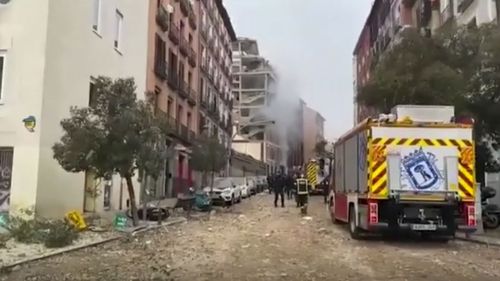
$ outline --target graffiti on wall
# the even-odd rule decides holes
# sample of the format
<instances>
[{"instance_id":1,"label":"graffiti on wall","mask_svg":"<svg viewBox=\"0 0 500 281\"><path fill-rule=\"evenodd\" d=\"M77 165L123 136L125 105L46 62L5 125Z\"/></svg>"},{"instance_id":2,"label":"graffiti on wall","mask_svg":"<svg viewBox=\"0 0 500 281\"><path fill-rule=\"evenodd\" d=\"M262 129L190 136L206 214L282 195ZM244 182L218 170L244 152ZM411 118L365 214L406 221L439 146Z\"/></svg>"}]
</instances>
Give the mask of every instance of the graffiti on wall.
<instances>
[{"instance_id":1,"label":"graffiti on wall","mask_svg":"<svg viewBox=\"0 0 500 281\"><path fill-rule=\"evenodd\" d=\"M13 156L13 149L9 148L0 148L0 213L9 211L10 196L11 190L12 164Z\"/></svg>"}]
</instances>

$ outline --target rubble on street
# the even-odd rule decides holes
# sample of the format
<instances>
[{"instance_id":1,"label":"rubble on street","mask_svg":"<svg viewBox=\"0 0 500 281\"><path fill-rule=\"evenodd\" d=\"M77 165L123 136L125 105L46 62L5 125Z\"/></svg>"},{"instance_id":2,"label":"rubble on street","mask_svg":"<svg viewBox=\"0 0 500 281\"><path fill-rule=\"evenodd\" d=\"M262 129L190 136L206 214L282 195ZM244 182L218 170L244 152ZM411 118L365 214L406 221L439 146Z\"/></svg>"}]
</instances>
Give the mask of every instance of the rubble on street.
<instances>
[{"instance_id":1,"label":"rubble on street","mask_svg":"<svg viewBox=\"0 0 500 281\"><path fill-rule=\"evenodd\" d=\"M347 230L342 226L332 224L321 198L313 196L308 217L301 217L291 200L285 208L274 208L271 196L259 196L252 200L247 200L227 211L214 213L206 220L192 220L187 223L163 228L136 235L131 239L121 240L15 267L1 274L0 280L196 280L387 280L387 276L391 276L391 280L484 280L500 280L500 252L498 248L455 240L446 244L415 239L396 241L379 238L357 241L350 238Z\"/></svg>"}]
</instances>

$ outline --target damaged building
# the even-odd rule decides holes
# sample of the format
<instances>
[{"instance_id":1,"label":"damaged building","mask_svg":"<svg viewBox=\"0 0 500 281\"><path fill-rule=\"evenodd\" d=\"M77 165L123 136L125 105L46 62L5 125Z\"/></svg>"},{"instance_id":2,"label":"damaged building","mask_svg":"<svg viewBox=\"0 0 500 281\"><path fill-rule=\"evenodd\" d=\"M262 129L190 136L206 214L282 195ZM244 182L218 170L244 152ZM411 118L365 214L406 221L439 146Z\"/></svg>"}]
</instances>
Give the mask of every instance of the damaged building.
<instances>
[{"instance_id":1,"label":"damaged building","mask_svg":"<svg viewBox=\"0 0 500 281\"><path fill-rule=\"evenodd\" d=\"M282 160L282 153L279 145L280 141L275 122L266 112L269 106L276 94L277 76L271 65L264 57L260 56L257 41L249 38L240 38L235 42L233 42L233 64L232 68L233 82L233 94L234 98L233 111L234 124L237 135L233 141L233 149L239 152L248 154L257 159L267 164L269 173L275 172L279 167Z\"/></svg>"}]
</instances>

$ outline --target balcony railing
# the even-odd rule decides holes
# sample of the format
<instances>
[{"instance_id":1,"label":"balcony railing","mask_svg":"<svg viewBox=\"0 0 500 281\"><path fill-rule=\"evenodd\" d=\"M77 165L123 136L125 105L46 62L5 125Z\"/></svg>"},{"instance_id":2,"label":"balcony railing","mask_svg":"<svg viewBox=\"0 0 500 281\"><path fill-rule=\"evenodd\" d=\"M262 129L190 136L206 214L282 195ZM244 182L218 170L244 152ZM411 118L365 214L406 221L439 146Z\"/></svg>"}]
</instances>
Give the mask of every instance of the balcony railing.
<instances>
[{"instance_id":1,"label":"balcony railing","mask_svg":"<svg viewBox=\"0 0 500 281\"><path fill-rule=\"evenodd\" d=\"M209 109L209 104L207 100L202 97L204 96L200 95L200 103L201 107L207 110Z\"/></svg>"},{"instance_id":2,"label":"balcony railing","mask_svg":"<svg viewBox=\"0 0 500 281\"><path fill-rule=\"evenodd\" d=\"M203 26L202 24L200 32L202 38L206 41L208 41L208 26Z\"/></svg>"},{"instance_id":3,"label":"balcony railing","mask_svg":"<svg viewBox=\"0 0 500 281\"><path fill-rule=\"evenodd\" d=\"M177 121L174 117L170 116L168 118L169 134L172 136L177 136L178 134L179 129L178 125L179 125Z\"/></svg>"},{"instance_id":4,"label":"balcony railing","mask_svg":"<svg viewBox=\"0 0 500 281\"><path fill-rule=\"evenodd\" d=\"M189 21L189 23L192 29L195 30L197 29L197 18L193 10L191 9L189 13L188 19Z\"/></svg>"},{"instance_id":5,"label":"balcony railing","mask_svg":"<svg viewBox=\"0 0 500 281\"><path fill-rule=\"evenodd\" d=\"M188 131L189 131L187 127L187 126L181 124L179 127L180 128L179 133L180 138L183 140L188 141Z\"/></svg>"},{"instance_id":6,"label":"balcony railing","mask_svg":"<svg viewBox=\"0 0 500 281\"><path fill-rule=\"evenodd\" d=\"M167 31L169 27L170 20L168 11L162 6L164 5L160 5L160 6L158 9L156 16L156 21L162 31Z\"/></svg>"},{"instance_id":7,"label":"balcony railing","mask_svg":"<svg viewBox=\"0 0 500 281\"><path fill-rule=\"evenodd\" d=\"M189 49L190 47L188 42L184 36L180 36L180 53L185 56L187 56L189 52Z\"/></svg>"},{"instance_id":8,"label":"balcony railing","mask_svg":"<svg viewBox=\"0 0 500 281\"><path fill-rule=\"evenodd\" d=\"M172 23L170 27L169 34L169 38L174 44L178 45L180 41L180 31L177 25L176 25Z\"/></svg>"},{"instance_id":9,"label":"balcony railing","mask_svg":"<svg viewBox=\"0 0 500 281\"><path fill-rule=\"evenodd\" d=\"M190 5L189 0L180 0L180 9L182 13L184 16L188 16L190 9Z\"/></svg>"},{"instance_id":10,"label":"balcony railing","mask_svg":"<svg viewBox=\"0 0 500 281\"><path fill-rule=\"evenodd\" d=\"M188 84L183 80L185 79L179 79L179 96L184 99L188 98L189 96L189 89Z\"/></svg>"},{"instance_id":11,"label":"balcony railing","mask_svg":"<svg viewBox=\"0 0 500 281\"><path fill-rule=\"evenodd\" d=\"M156 59L155 62L154 67L154 71L157 77L163 80L166 80L167 78L167 62L163 60L160 60Z\"/></svg>"},{"instance_id":12,"label":"balcony railing","mask_svg":"<svg viewBox=\"0 0 500 281\"><path fill-rule=\"evenodd\" d=\"M195 90L191 89L189 91L188 99L188 103L192 106L196 105L196 97L197 95Z\"/></svg>"},{"instance_id":13,"label":"balcony railing","mask_svg":"<svg viewBox=\"0 0 500 281\"><path fill-rule=\"evenodd\" d=\"M191 47L189 47L188 62L192 67L196 67L197 55L193 48Z\"/></svg>"},{"instance_id":14,"label":"balcony railing","mask_svg":"<svg viewBox=\"0 0 500 281\"><path fill-rule=\"evenodd\" d=\"M168 76L167 84L174 90L177 90L179 86L179 81L178 76L175 70L171 69L168 74L167 76Z\"/></svg>"}]
</instances>

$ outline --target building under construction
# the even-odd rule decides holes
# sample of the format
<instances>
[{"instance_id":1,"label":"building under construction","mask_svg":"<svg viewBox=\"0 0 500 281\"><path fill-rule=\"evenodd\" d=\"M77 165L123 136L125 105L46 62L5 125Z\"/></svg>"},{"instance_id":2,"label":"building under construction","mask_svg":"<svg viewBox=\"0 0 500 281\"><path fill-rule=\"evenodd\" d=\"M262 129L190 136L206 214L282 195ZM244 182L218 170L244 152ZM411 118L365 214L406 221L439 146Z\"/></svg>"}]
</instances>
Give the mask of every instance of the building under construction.
<instances>
[{"instance_id":1,"label":"building under construction","mask_svg":"<svg viewBox=\"0 0 500 281\"><path fill-rule=\"evenodd\" d=\"M280 143L274 120L270 120L269 115L266 111L276 94L277 76L269 62L264 57L260 56L257 41L247 38L239 38L233 45L233 64L232 68L233 82L233 93L234 97L233 114L234 125L238 135L233 141L233 148L237 151L248 154L268 165L268 172L273 172L277 170L282 160L282 153L278 143Z\"/></svg>"}]
</instances>

